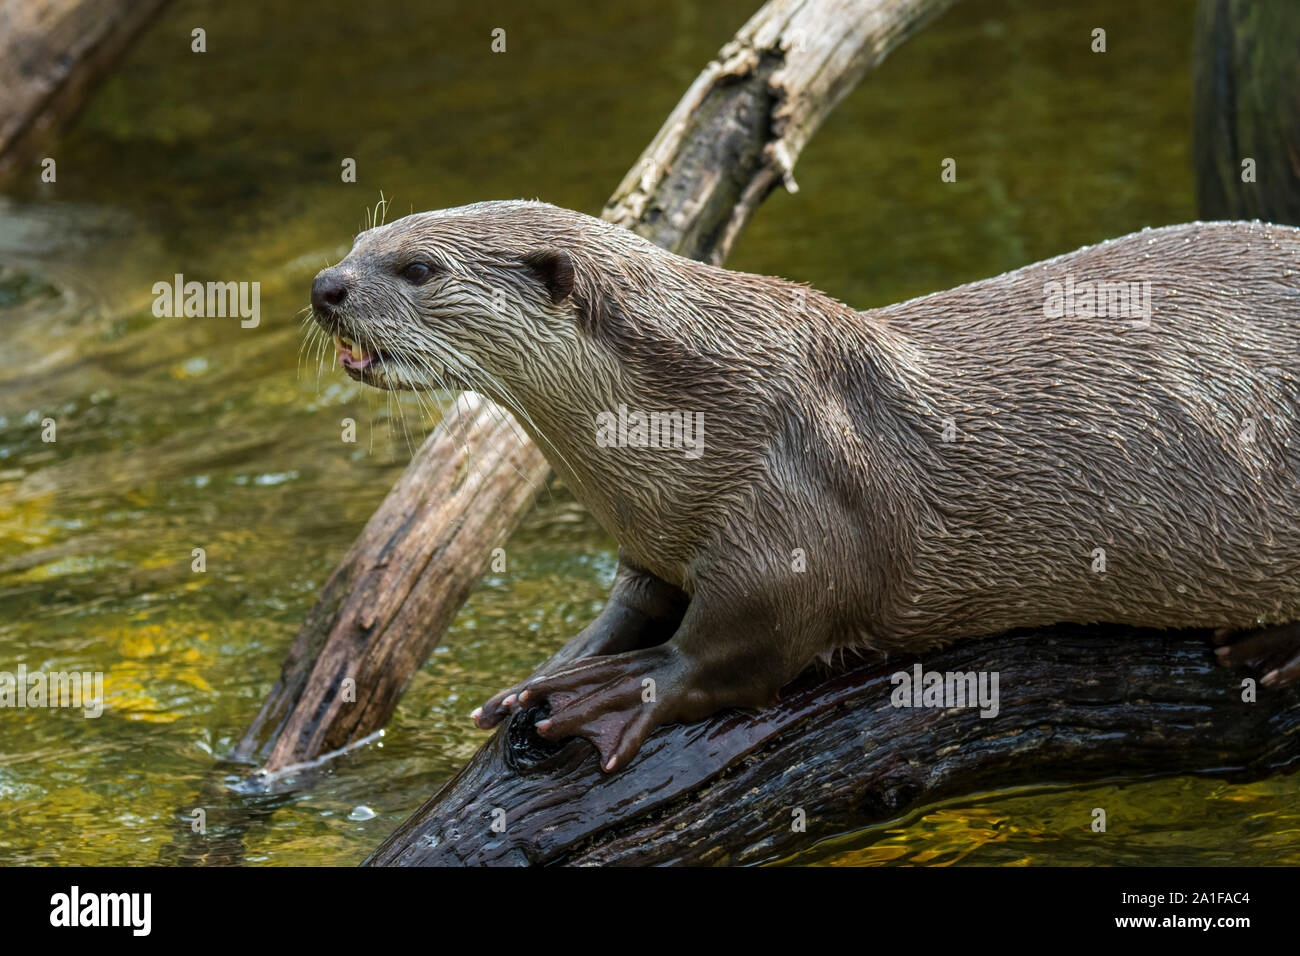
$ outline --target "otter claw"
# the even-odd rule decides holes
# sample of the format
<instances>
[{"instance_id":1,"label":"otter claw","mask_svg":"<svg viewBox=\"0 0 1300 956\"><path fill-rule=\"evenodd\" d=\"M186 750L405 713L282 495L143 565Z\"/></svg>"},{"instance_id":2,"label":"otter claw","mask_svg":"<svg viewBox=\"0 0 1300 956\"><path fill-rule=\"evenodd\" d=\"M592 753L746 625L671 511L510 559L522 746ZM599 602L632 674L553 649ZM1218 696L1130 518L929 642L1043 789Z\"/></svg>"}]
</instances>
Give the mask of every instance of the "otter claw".
<instances>
[{"instance_id":1,"label":"otter claw","mask_svg":"<svg viewBox=\"0 0 1300 956\"><path fill-rule=\"evenodd\" d=\"M490 699L471 713L470 717L479 729L486 730L493 728L510 714L515 708L517 701L517 694L513 692L502 692Z\"/></svg>"}]
</instances>

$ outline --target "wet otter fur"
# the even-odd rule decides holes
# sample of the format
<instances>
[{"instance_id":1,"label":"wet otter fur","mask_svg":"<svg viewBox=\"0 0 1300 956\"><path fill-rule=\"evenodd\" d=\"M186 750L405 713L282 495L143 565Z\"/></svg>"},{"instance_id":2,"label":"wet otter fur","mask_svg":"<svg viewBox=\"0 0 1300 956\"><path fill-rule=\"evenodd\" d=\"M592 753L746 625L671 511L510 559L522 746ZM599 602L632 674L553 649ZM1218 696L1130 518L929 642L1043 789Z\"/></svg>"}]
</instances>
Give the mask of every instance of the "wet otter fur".
<instances>
[{"instance_id":1,"label":"wet otter fur","mask_svg":"<svg viewBox=\"0 0 1300 956\"><path fill-rule=\"evenodd\" d=\"M657 725L705 717L724 707L761 707L809 664L842 648L919 652L967 636L1066 622L1257 631L1220 651L1226 663L1260 666L1274 685L1300 678L1300 230L1256 223L1195 223L1142 231L972 284L862 313L806 286L685 260L602 220L537 202L492 202L410 216L360 234L346 259L316 276L312 297L317 322L334 335L349 375L381 388L465 387L482 392L512 411L575 493L618 542L620 563L609 601L598 618L527 681L495 696L471 716L491 728L519 706L550 703L537 731L552 740L581 735L596 744L606 771L626 764ZM674 448L598 445L597 416L620 409L698 414L706 441L695 459ZM1132 297L1106 285L1090 305L1073 291L1122 282Z\"/></svg>"}]
</instances>

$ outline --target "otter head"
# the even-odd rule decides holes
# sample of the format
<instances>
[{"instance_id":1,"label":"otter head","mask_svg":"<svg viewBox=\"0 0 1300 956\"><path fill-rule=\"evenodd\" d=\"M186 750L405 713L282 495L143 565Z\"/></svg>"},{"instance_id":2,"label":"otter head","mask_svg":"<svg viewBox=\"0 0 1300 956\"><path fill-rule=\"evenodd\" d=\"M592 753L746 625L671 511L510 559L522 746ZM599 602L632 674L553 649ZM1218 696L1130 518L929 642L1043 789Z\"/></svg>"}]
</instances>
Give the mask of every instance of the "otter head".
<instances>
[{"instance_id":1,"label":"otter head","mask_svg":"<svg viewBox=\"0 0 1300 956\"><path fill-rule=\"evenodd\" d=\"M593 356L575 305L575 261L565 246L578 241L586 216L540 203L494 202L412 215L360 233L346 258L316 275L310 294L315 320L334 339L340 363L352 378L380 388L420 390L458 387L480 392L508 406L527 405L554 386L557 363L579 380L596 375L596 368L582 368L583 358Z\"/></svg>"}]
</instances>

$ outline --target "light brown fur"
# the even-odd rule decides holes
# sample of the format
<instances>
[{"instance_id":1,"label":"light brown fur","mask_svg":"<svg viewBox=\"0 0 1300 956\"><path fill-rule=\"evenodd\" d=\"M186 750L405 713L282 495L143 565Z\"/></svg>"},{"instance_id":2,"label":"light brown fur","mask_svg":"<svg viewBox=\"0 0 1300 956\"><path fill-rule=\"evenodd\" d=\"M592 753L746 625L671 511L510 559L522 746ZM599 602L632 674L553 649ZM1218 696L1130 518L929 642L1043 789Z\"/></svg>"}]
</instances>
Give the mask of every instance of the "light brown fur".
<instances>
[{"instance_id":1,"label":"light brown fur","mask_svg":"<svg viewBox=\"0 0 1300 956\"><path fill-rule=\"evenodd\" d=\"M1193 223L1137 233L969 285L862 314L806 286L687 261L608 223L544 204L508 202L420 214L363 233L335 273L350 289L342 310L320 320L385 353L386 364L361 376L379 387L470 386L513 409L565 480L620 545L621 568L609 608L547 670L486 704L477 720L490 727L527 697L550 700L553 717L539 726L548 735L578 733L595 740L608 767L626 762L656 724L764 701L812 661L844 646L917 651L967 636L1058 622L1246 628L1300 619L1300 229L1254 223ZM703 415L706 448L696 461L673 449L596 447L594 417L622 405L646 411L683 410ZM1115 317L1045 317L1045 286L1065 278L1150 283L1150 326ZM448 275L414 288L393 276L412 256L434 259ZM655 679L660 701L647 709L611 684ZM1097 548L1105 549L1105 572L1094 570Z\"/></svg>"}]
</instances>

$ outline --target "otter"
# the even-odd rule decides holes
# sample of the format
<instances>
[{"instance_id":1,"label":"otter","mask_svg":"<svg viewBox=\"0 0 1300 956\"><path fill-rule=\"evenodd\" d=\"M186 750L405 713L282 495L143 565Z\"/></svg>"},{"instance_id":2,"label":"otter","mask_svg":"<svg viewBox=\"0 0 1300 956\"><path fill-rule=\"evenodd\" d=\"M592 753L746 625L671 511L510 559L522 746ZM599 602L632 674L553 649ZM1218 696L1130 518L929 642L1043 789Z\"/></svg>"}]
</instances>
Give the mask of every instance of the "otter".
<instances>
[{"instance_id":1,"label":"otter","mask_svg":"<svg viewBox=\"0 0 1300 956\"><path fill-rule=\"evenodd\" d=\"M1100 622L1156 628L1214 628L1223 663L1261 668L1265 685L1287 685L1300 672L1300 229L1256 223L1195 223L1145 230L957 288L862 313L805 285L683 259L618 226L541 202L505 201L416 214L361 233L345 259L316 276L310 293L315 319L332 336L348 375L381 389L467 388L511 410L570 488L618 543L618 566L607 604L595 620L531 677L491 698L469 716L485 730L520 708L543 707L536 731L546 739L588 738L607 772L626 765L657 725L702 719L723 708L761 708L806 667L839 651L922 652L962 638L1039 625ZM645 422L679 413L703 425L697 455L645 437Z\"/></svg>"}]
</instances>

